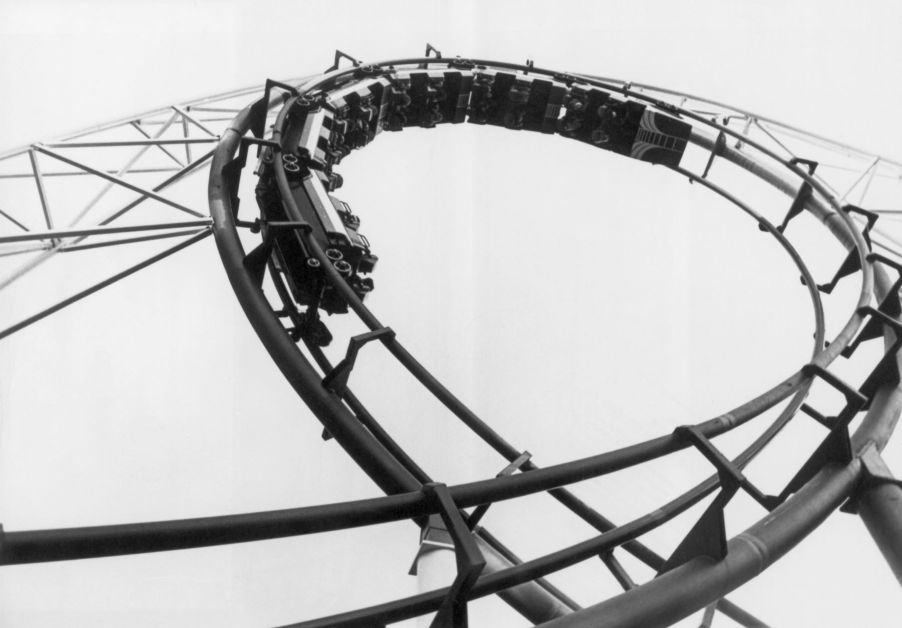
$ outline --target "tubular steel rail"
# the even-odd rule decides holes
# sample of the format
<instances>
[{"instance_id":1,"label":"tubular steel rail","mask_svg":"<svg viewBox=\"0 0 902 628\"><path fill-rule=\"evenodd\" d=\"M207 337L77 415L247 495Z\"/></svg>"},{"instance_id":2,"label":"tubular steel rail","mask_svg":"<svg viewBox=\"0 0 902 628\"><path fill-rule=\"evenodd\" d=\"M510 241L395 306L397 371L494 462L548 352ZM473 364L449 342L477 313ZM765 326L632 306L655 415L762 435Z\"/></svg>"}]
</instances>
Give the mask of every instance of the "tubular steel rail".
<instances>
[{"instance_id":1,"label":"tubular steel rail","mask_svg":"<svg viewBox=\"0 0 902 628\"><path fill-rule=\"evenodd\" d=\"M27 157L47 228L30 232L16 215L0 212L20 233L0 237L0 246L42 241L38 255L0 284L6 286L58 252L90 247L84 238L130 232L155 232L135 239L100 241L99 246L189 235L177 245L0 332L0 339L212 233L236 296L272 359L325 429L387 496L276 511L146 523L29 531L4 531L0 540L0 564L7 565L183 549L324 532L405 519L424 527L429 515L440 515L453 541L459 574L446 588L293 625L330 626L384 625L435 611L435 626L465 626L467 600L496 593L533 623L552 626L664 626L702 609L708 626L715 609L747 627L765 624L724 597L776 561L843 503L856 507L896 574L902 581L901 490L880 457L902 408L899 367L902 267L893 236L876 221L898 209L865 210L871 184L878 178L900 178L902 165L726 105L659 88L499 61L446 59L430 47L426 56L365 65L339 52L331 69L306 81L268 82L261 98L218 128L219 119L199 119L190 112L222 113L219 103L252 93L238 92L131 118L56 142L33 145L0 158ZM304 185L323 186L325 199L337 185L333 168L348 151L367 145L381 131L467 120L575 137L588 103L600 103L597 126L585 141L666 167L714 192L750 216L759 228L773 236L797 267L812 304L815 331L811 359L766 391L726 413L629 446L540 469L525 451L506 440L434 377L362 302L368 286L336 256L299 203L299 163L307 172ZM381 425L347 385L359 350L376 341L448 410L510 464L500 476L452 486L437 483ZM572 493L566 486L634 466L692 447L713 465L715 474L657 509L626 523L616 524ZM490 504L545 491L599 532L594 538L524 561L478 523ZM75 172L41 172L36 156L40 154L138 194L140 199L86 225L77 220L63 229L56 226L43 188L48 178ZM764 494L742 470L800 411L823 423L827 435L779 495ZM804 210L819 218L849 252L832 280L819 286L784 229ZM542 577L599 555L625 593L584 609ZM178 167L159 169L170 177L149 188L124 180L137 158L112 171L91 167L60 151L99 148L157 149ZM788 196L786 216L776 225L709 173L714 162L728 161ZM369 330L348 340L347 357L334 366L325 355L316 309L328 307L350 309ZM681 544L665 559L638 539L712 495L709 506ZM884 354L862 385L851 386L829 369L838 356L849 357L862 342L883 337ZM828 341L822 295L853 274L859 278L857 304L837 334ZM163 195L168 185L210 161L209 216ZM763 519L729 541L724 536L724 506L742 489L768 512ZM727 458L711 440L775 408L779 415L734 459ZM261 217L253 222L237 218L238 187L251 149L257 152ZM852 165L820 164L788 147L795 139L863 165L841 194L825 169L855 169ZM115 220L146 199L197 219L135 226L115 226ZM814 382L838 390L846 404L828 418L804 402ZM647 142L630 150L618 144L624 112L641 116ZM612 552L620 547L659 573L652 581L637 585ZM81 139L122 125L138 129L144 139ZM679 158L687 144L709 153L705 167L684 166ZM248 253L238 236L241 228L263 233L260 245ZM215 150L192 161L190 146L216 141ZM331 120L305 140L319 111ZM177 121L185 132L180 139L162 136ZM160 129L154 137L136 120L153 119ZM316 282L317 297L305 296L303 281ZM266 273L275 289L274 298L263 291ZM863 414L859 428L850 435L849 423ZM186 160L176 156L169 148L185 148ZM293 271L296 262L317 270ZM10 248L12 256L35 251ZM191 125L204 137L188 136Z\"/></svg>"}]
</instances>

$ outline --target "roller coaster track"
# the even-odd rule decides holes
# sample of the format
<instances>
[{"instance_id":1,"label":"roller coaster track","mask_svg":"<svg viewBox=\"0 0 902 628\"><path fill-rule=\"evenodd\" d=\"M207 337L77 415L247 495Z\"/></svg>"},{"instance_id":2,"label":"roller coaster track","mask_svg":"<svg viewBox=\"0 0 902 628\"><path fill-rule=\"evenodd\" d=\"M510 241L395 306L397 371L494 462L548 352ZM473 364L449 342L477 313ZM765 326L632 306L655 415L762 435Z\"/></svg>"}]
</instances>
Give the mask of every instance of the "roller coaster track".
<instances>
[{"instance_id":1,"label":"roller coaster track","mask_svg":"<svg viewBox=\"0 0 902 628\"><path fill-rule=\"evenodd\" d=\"M333 67L319 75L223 94L137 115L53 141L37 143L0 155L0 185L30 180L34 195L31 206L0 207L0 255L25 261L0 281L4 290L59 254L153 240L173 239L177 243L1 330L2 339L213 234L234 293L270 356L325 430L386 495L382 497L283 510L190 519L63 529L2 531L0 564L10 565L184 549L318 533L408 519L423 528L438 515L452 537L459 574L446 588L292 625L309 627L384 625L434 612L436 626L466 626L468 600L497 593L534 624L553 626L665 626L702 609L706 627L717 610L745 626L765 625L724 596L768 568L843 504L859 512L898 578L902 580L900 487L880 457L902 408L899 373L902 256L889 219L897 212L902 164L733 107L667 89L582 74L567 74L526 64L443 58L430 47L426 56L365 65L338 52ZM764 392L725 413L633 445L546 467L537 467L529 453L505 439L441 383L410 353L396 333L376 317L336 266L295 201L292 181L298 114L313 100L364 89L375 81L394 83L430 73L480 81L480 75L551 84L567 95L589 92L631 103L685 128L689 145L705 158L695 164L657 162L735 205L778 242L796 266L811 301L816 330L810 360ZM451 486L436 482L392 437L352 391L349 382L359 350L374 351L379 344L451 413L501 456L509 466L497 477ZM567 486L693 448L713 466L714 474L676 498L627 523L615 523L571 492ZM523 561L479 523L491 504L545 491L597 531L596 537ZM285 261L272 248L277 237L295 238L322 272L327 285L368 330L348 339L346 359L332 365L307 324ZM778 495L764 494L742 471L801 411L824 425L824 439ZM848 251L833 279L819 285L785 230L804 210L815 216ZM584 609L543 577L599 556L625 590L622 594ZM268 171L286 217L238 218L239 182L250 175L249 154L264 157L256 172ZM769 218L742 200L742 192L716 176L719 163L729 163L785 194L782 220ZM102 183L97 195L63 224L48 200L47 186L80 175ZM666 557L653 551L640 537L708 499L707 509L682 543ZM870 374L857 387L836 375L830 364L852 355L862 341L883 339L884 352ZM822 295L855 278L859 283L857 303L838 333L828 340ZM765 517L732 539L725 539L724 507L742 490L763 507ZM729 458L711 441L775 408L780 411L734 459ZM209 175L209 209L175 199L168 190L197 172ZM659 573L652 581L637 585L614 553L628 552ZM845 405L820 411L804 402L814 384L837 390ZM134 209L152 203L173 216L136 224L126 219ZM102 199L114 188L128 189L132 200L100 211ZM245 251L239 229L263 234L256 249ZM112 167L81 155L120 155ZM365 145L387 124L382 110ZM470 122L476 121L473 101L461 105ZM559 104L552 121L567 115L567 104ZM567 136L560 124L544 132ZM326 175L341 158L326 163ZM499 126L518 127L507 117Z\"/></svg>"}]
</instances>

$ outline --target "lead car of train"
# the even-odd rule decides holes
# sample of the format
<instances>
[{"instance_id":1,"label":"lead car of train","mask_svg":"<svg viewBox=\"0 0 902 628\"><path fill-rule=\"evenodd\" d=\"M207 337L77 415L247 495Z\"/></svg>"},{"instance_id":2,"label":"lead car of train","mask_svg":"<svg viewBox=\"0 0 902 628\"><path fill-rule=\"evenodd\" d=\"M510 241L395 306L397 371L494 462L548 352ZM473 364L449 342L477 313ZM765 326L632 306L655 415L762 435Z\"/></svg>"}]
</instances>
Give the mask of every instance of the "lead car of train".
<instances>
[{"instance_id":1,"label":"lead car of train","mask_svg":"<svg viewBox=\"0 0 902 628\"><path fill-rule=\"evenodd\" d=\"M362 301L373 288L372 274L377 260L366 238L359 231L360 222L347 205L332 194L343 182L334 169L345 156L371 142L380 132L464 122L560 135L640 160L675 167L680 164L692 126L676 117L625 97L616 92L593 87L567 75L548 76L487 68L457 59L441 69L401 69L367 66L359 69L343 83L328 90L311 92L288 101L281 136L279 160L269 148L264 149L258 167L257 198L264 230L268 223L292 221L309 225L309 234L324 252L326 260ZM282 276L296 305L306 307L303 324L295 330L297 336L322 347L332 339L317 315L320 310L330 314L347 312L348 302L327 278L322 262L297 230L279 230L273 233L273 263ZM283 168L292 203L281 197L275 170Z\"/></svg>"}]
</instances>

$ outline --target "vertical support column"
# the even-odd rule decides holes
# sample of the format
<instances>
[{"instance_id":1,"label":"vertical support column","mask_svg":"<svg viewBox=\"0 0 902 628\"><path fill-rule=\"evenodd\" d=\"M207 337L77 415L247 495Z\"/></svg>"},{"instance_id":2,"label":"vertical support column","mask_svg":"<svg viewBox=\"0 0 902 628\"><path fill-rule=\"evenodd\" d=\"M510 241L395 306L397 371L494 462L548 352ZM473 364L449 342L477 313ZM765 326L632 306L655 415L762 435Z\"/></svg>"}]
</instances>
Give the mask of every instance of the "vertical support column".
<instances>
[{"instance_id":1,"label":"vertical support column","mask_svg":"<svg viewBox=\"0 0 902 628\"><path fill-rule=\"evenodd\" d=\"M875 447L871 445L861 456L865 477L857 495L856 502L858 513L900 584L902 586L902 485L899 480L894 479L890 471Z\"/></svg>"}]
</instances>

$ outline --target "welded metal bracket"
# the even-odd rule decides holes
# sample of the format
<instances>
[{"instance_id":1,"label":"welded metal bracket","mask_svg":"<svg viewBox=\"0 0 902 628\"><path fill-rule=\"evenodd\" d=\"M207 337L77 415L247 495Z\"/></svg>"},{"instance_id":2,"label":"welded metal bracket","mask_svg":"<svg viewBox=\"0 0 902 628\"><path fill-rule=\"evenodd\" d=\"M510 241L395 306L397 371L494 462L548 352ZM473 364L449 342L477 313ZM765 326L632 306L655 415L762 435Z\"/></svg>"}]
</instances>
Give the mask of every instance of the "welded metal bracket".
<instances>
[{"instance_id":1,"label":"welded metal bracket","mask_svg":"<svg viewBox=\"0 0 902 628\"><path fill-rule=\"evenodd\" d=\"M879 253L872 252L868 254L867 259L870 262L879 262L891 267L892 268L902 275L902 264Z\"/></svg>"},{"instance_id":2,"label":"welded metal bracket","mask_svg":"<svg viewBox=\"0 0 902 628\"><path fill-rule=\"evenodd\" d=\"M804 366L801 373L806 376L817 376L842 394L846 400L846 404L836 417L826 417L806 404L802 405L801 410L829 429L829 433L775 499L778 505L807 483L821 468L830 463L848 464L853 457L848 427L851 421L870 401L869 397L853 387L820 365L811 363Z\"/></svg>"},{"instance_id":3,"label":"welded metal bracket","mask_svg":"<svg viewBox=\"0 0 902 628\"><path fill-rule=\"evenodd\" d=\"M861 270L861 265L857 250L853 248L847 255L832 279L827 283L817 285L818 290L826 294L830 294L837 284L842 278L853 274Z\"/></svg>"},{"instance_id":4,"label":"welded metal bracket","mask_svg":"<svg viewBox=\"0 0 902 628\"><path fill-rule=\"evenodd\" d=\"M221 170L221 174L224 186L227 191L231 205L233 216L237 219L240 203L240 199L238 192L242 172L246 165L247 157L247 148L241 148L235 157L226 163Z\"/></svg>"},{"instance_id":5,"label":"welded metal bracket","mask_svg":"<svg viewBox=\"0 0 902 628\"><path fill-rule=\"evenodd\" d=\"M858 501L861 494L877 486L888 484L892 484L902 488L902 479L897 478L888 472L874 443L870 443L866 449L859 455L862 465L860 479L850 498L841 506L840 511L852 514L858 514Z\"/></svg>"},{"instance_id":6,"label":"welded metal bracket","mask_svg":"<svg viewBox=\"0 0 902 628\"><path fill-rule=\"evenodd\" d=\"M456 505L446 485L438 483L426 483L422 488L424 495L440 509L439 513L453 541L457 568L457 575L449 590L448 595L440 607L429 628L468 628L467 596L484 568L486 563L477 545L473 535Z\"/></svg>"},{"instance_id":7,"label":"welded metal bracket","mask_svg":"<svg viewBox=\"0 0 902 628\"><path fill-rule=\"evenodd\" d=\"M898 385L900 381L899 358L898 354L902 344L902 330L896 327L897 339L885 353L861 386L860 390L868 399L863 409L868 409L876 393L881 387L889 385Z\"/></svg>"},{"instance_id":8,"label":"welded metal bracket","mask_svg":"<svg viewBox=\"0 0 902 628\"><path fill-rule=\"evenodd\" d=\"M858 310L859 314L869 315L869 319L857 337L843 350L842 355L847 358L851 356L861 342L882 337L884 325L890 325L896 332L897 337L901 336L898 327L900 323L898 319L902 314L902 301L900 301L900 289L902 289L902 266L896 261L877 253L869 253L866 259L870 263L880 262L896 270L899 277L876 309L868 306Z\"/></svg>"},{"instance_id":9,"label":"welded metal bracket","mask_svg":"<svg viewBox=\"0 0 902 628\"><path fill-rule=\"evenodd\" d=\"M801 185L788 211L781 224L776 228L780 233L784 232L786 227L791 220L800 214L804 209L805 203L809 201L812 195L812 186L805 180Z\"/></svg>"},{"instance_id":10,"label":"welded metal bracket","mask_svg":"<svg viewBox=\"0 0 902 628\"><path fill-rule=\"evenodd\" d=\"M338 69L340 62L342 58L346 59L352 63L352 65L356 67L361 65L361 61L347 54L340 50L336 49L335 52L333 65L326 69L326 73L334 71Z\"/></svg>"},{"instance_id":11,"label":"welded metal bracket","mask_svg":"<svg viewBox=\"0 0 902 628\"><path fill-rule=\"evenodd\" d=\"M857 390L837 376L818 364L810 363L801 368L802 376L816 376L831 386L845 397L847 403L835 418L831 417L832 424L831 429L841 426L847 426L858 412L866 408L870 401L869 397L859 390ZM813 413L808 415L817 418Z\"/></svg>"},{"instance_id":12,"label":"welded metal bracket","mask_svg":"<svg viewBox=\"0 0 902 628\"><path fill-rule=\"evenodd\" d=\"M816 376L830 385L844 396L846 400L846 405L837 418L838 421L848 424L857 412L861 410L868 401L867 397L837 376L818 364L812 363L804 365L801 371L803 376Z\"/></svg>"},{"instance_id":13,"label":"welded metal bracket","mask_svg":"<svg viewBox=\"0 0 902 628\"><path fill-rule=\"evenodd\" d=\"M846 404L837 417L828 419L810 409L805 410L806 414L820 419L823 424L833 424L827 436L788 483L778 497L781 503L813 478L816 473L828 463L848 464L853 457L848 426L857 413L865 407L869 400L865 395L819 365L809 364L802 368L803 375L816 375L842 393L846 399Z\"/></svg>"},{"instance_id":14,"label":"welded metal bracket","mask_svg":"<svg viewBox=\"0 0 902 628\"><path fill-rule=\"evenodd\" d=\"M740 150L744 145L743 137L747 138L749 134L752 124L757 124L757 118L756 118L747 114L746 115L734 116L729 116L724 119L724 125L727 125L729 118L734 117L744 119L745 123L742 130L742 137L738 138L734 145L735 150Z\"/></svg>"},{"instance_id":15,"label":"welded metal bracket","mask_svg":"<svg viewBox=\"0 0 902 628\"><path fill-rule=\"evenodd\" d=\"M724 509L726 505L738 490L738 485L724 486L697 522L660 569L657 574L657 577L697 557L707 557L716 561L722 560L727 554L727 542L724 517Z\"/></svg>"},{"instance_id":16,"label":"welded metal bracket","mask_svg":"<svg viewBox=\"0 0 902 628\"><path fill-rule=\"evenodd\" d=\"M531 457L531 452L525 451L510 463L495 476L500 477L511 475L522 467L525 463L529 461ZM476 528L479 522L484 516L492 504L486 504L478 505L468 517L468 524L471 530Z\"/></svg>"},{"instance_id":17,"label":"welded metal bracket","mask_svg":"<svg viewBox=\"0 0 902 628\"><path fill-rule=\"evenodd\" d=\"M828 429L833 429L836 425L837 416L825 416L810 406L806 403L803 403L800 407L800 411L809 416Z\"/></svg>"},{"instance_id":18,"label":"welded metal bracket","mask_svg":"<svg viewBox=\"0 0 902 628\"><path fill-rule=\"evenodd\" d=\"M858 313L869 318L855 339L842 351L841 355L847 358L851 356L862 342L883 337L884 325L891 326L898 335L900 322L897 318L900 314L900 302L897 285L894 287L877 308L866 306L859 309ZM896 283L902 286L902 279Z\"/></svg>"},{"instance_id":19,"label":"welded metal bracket","mask_svg":"<svg viewBox=\"0 0 902 628\"><path fill-rule=\"evenodd\" d=\"M847 254L844 260L830 282L817 285L818 290L826 294L830 294L837 284L842 278L853 274L861 269L861 262L856 248L852 248ZM861 232L870 250L871 244L870 233L880 215L848 204L841 208L844 213L856 213L864 216L867 220L867 224Z\"/></svg>"},{"instance_id":20,"label":"welded metal bracket","mask_svg":"<svg viewBox=\"0 0 902 628\"><path fill-rule=\"evenodd\" d=\"M878 389L884 386L899 384L902 379L902 374L899 369L898 354L902 346L902 322L886 312L895 312L897 317L901 308L897 286L894 286L890 292L878 308L867 306L859 308L858 313L869 317L858 336L850 343L842 353L844 357L850 357L862 342L878 338L883 336L884 327L890 327L894 333L896 339L887 350L860 387L859 390L868 400L861 409L867 409ZM881 311L885 307L887 311Z\"/></svg>"},{"instance_id":21,"label":"welded metal bracket","mask_svg":"<svg viewBox=\"0 0 902 628\"><path fill-rule=\"evenodd\" d=\"M696 426L686 425L677 427L674 431L674 435L683 440L691 442L717 470L721 485L725 490L734 491L741 488L766 509L770 511L777 507L780 502L775 496L766 495L746 478L739 468L712 444Z\"/></svg>"},{"instance_id":22,"label":"welded metal bracket","mask_svg":"<svg viewBox=\"0 0 902 628\"><path fill-rule=\"evenodd\" d=\"M267 79L265 85L263 96L251 106L249 112L250 130L256 138L262 138L265 131L265 122L269 108L270 94L273 89L280 89L284 91L283 97L287 100L290 97L299 95L297 89L291 85L270 79Z\"/></svg>"},{"instance_id":23,"label":"welded metal bracket","mask_svg":"<svg viewBox=\"0 0 902 628\"><path fill-rule=\"evenodd\" d=\"M782 234L789 222L803 211L806 203L810 200L813 192L813 188L809 182L803 181L784 219L777 229ZM789 161L793 165L801 163L808 166L809 171L809 175L813 175L818 164L814 161L798 158L794 158Z\"/></svg>"},{"instance_id":24,"label":"welded metal bracket","mask_svg":"<svg viewBox=\"0 0 902 628\"><path fill-rule=\"evenodd\" d=\"M770 512L783 501L777 497L765 494L748 480L737 466L719 451L697 427L692 425L684 425L676 428L673 433L677 438L692 443L716 469L720 480L721 491L657 573L660 575L692 559L702 556L717 560L723 559L727 553L727 543L724 516L724 508L737 492L741 488L766 509Z\"/></svg>"},{"instance_id":25,"label":"welded metal bracket","mask_svg":"<svg viewBox=\"0 0 902 628\"><path fill-rule=\"evenodd\" d=\"M335 393L341 393L347 386L348 379L355 364L359 350L368 343L374 340L385 338L395 338L395 333L389 326L355 336L350 339L345 358L338 363L322 380L323 386Z\"/></svg>"},{"instance_id":26,"label":"welded metal bracket","mask_svg":"<svg viewBox=\"0 0 902 628\"><path fill-rule=\"evenodd\" d=\"M245 256L242 262L247 271L258 287L262 286L268 262L271 256L273 248L273 237L271 233L267 233L262 242L249 252Z\"/></svg>"},{"instance_id":27,"label":"welded metal bracket","mask_svg":"<svg viewBox=\"0 0 902 628\"><path fill-rule=\"evenodd\" d=\"M275 149L280 149L279 144L272 141L245 135L240 138L238 152L236 156L222 167L222 177L228 191L233 212L233 216L237 219L240 203L240 198L238 195L238 191L241 175L246 165L249 146L253 144L261 146L268 146Z\"/></svg>"},{"instance_id":28,"label":"welded metal bracket","mask_svg":"<svg viewBox=\"0 0 902 628\"><path fill-rule=\"evenodd\" d=\"M721 131L720 131L713 145L706 165L701 178L706 178L714 162L715 158L723 154L723 150L726 144L726 135Z\"/></svg>"},{"instance_id":29,"label":"welded metal bracket","mask_svg":"<svg viewBox=\"0 0 902 628\"><path fill-rule=\"evenodd\" d=\"M418 574L418 566L420 558L430 551L445 549L446 550L454 550L454 542L445 524L440 515L436 514L431 514L428 518L426 523L421 530L419 547L407 575L414 576Z\"/></svg>"},{"instance_id":30,"label":"welded metal bracket","mask_svg":"<svg viewBox=\"0 0 902 628\"><path fill-rule=\"evenodd\" d=\"M778 497L781 502L797 491L809 481L828 463L848 464L853 458L849 433L847 423L838 423L807 460L796 474L788 483Z\"/></svg>"},{"instance_id":31,"label":"welded metal bracket","mask_svg":"<svg viewBox=\"0 0 902 628\"><path fill-rule=\"evenodd\" d=\"M442 53L437 49L429 43L427 41L424 57L429 57L431 56L437 59L442 59ZM428 69L428 63L424 62L416 66L420 69Z\"/></svg>"},{"instance_id":32,"label":"welded metal bracket","mask_svg":"<svg viewBox=\"0 0 902 628\"><path fill-rule=\"evenodd\" d=\"M819 163L815 161L797 157L794 157L788 161L792 165L796 165L801 164L807 166L809 175L814 175Z\"/></svg>"}]
</instances>

